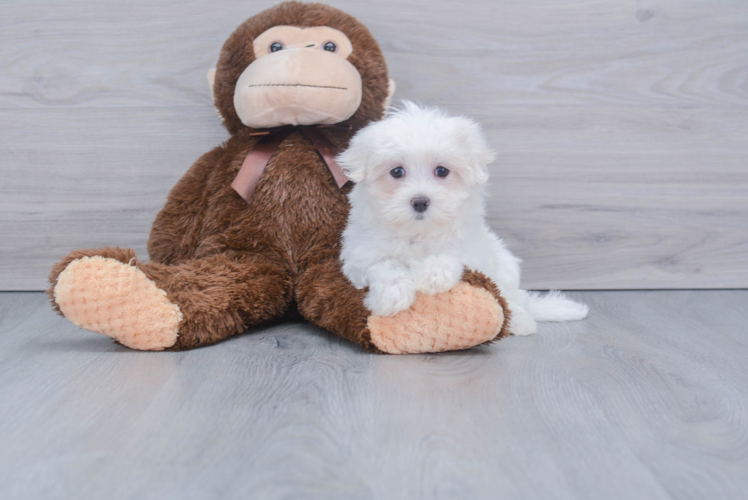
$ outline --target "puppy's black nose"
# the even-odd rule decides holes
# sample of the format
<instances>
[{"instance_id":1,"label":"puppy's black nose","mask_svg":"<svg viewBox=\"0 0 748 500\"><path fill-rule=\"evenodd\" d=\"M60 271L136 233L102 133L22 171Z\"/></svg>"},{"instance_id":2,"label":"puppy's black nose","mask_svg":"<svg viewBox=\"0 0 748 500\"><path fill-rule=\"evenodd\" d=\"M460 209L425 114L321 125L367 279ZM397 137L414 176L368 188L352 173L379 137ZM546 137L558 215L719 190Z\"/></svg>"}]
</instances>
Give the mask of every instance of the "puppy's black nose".
<instances>
[{"instance_id":1,"label":"puppy's black nose","mask_svg":"<svg viewBox=\"0 0 748 500\"><path fill-rule=\"evenodd\" d=\"M429 198L425 197L416 197L411 200L411 204L416 212L421 213L425 212L428 207L430 202Z\"/></svg>"}]
</instances>

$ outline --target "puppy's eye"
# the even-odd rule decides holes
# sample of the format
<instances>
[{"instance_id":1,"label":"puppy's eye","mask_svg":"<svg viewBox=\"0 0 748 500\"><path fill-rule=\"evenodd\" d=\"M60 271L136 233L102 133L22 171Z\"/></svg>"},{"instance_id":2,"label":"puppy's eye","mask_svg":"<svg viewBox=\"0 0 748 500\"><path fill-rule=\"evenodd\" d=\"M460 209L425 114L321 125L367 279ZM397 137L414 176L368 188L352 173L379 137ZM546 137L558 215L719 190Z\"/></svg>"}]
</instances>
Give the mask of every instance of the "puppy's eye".
<instances>
[{"instance_id":1,"label":"puppy's eye","mask_svg":"<svg viewBox=\"0 0 748 500\"><path fill-rule=\"evenodd\" d=\"M335 52L337 48L335 43L329 41L325 43L323 47L323 50L333 52Z\"/></svg>"},{"instance_id":2,"label":"puppy's eye","mask_svg":"<svg viewBox=\"0 0 748 500\"><path fill-rule=\"evenodd\" d=\"M391 176L395 178L400 178L404 176L405 175L405 171L403 167L397 167L390 170L390 172Z\"/></svg>"},{"instance_id":3,"label":"puppy's eye","mask_svg":"<svg viewBox=\"0 0 748 500\"><path fill-rule=\"evenodd\" d=\"M451 171L447 168L442 166L438 166L435 170L435 175L441 178L443 178L447 177L450 172Z\"/></svg>"},{"instance_id":4,"label":"puppy's eye","mask_svg":"<svg viewBox=\"0 0 748 500\"><path fill-rule=\"evenodd\" d=\"M283 49L283 45L279 42L273 42L270 46L270 52L275 52Z\"/></svg>"}]
</instances>

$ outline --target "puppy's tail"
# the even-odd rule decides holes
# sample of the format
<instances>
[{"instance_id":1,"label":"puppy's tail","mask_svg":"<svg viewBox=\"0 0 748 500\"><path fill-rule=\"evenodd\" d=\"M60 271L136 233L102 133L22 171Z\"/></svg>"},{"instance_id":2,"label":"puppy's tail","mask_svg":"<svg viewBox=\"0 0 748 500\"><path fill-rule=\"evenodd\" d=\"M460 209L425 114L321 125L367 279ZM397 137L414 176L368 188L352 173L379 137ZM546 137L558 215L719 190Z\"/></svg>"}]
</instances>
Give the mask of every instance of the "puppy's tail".
<instances>
[{"instance_id":1,"label":"puppy's tail","mask_svg":"<svg viewBox=\"0 0 748 500\"><path fill-rule=\"evenodd\" d=\"M580 320L586 317L589 310L589 306L574 301L563 296L559 291L552 290L547 294L542 296L537 292L528 292L529 296L528 310L533 318L537 321L563 321Z\"/></svg>"}]
</instances>

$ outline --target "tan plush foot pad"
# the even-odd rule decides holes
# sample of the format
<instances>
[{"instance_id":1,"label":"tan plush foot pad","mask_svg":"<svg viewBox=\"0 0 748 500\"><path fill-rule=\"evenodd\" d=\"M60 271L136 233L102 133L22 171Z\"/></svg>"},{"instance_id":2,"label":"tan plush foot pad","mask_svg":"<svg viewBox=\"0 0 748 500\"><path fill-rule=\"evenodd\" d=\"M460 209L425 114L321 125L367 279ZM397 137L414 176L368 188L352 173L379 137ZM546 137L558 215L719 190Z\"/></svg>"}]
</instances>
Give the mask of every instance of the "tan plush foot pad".
<instances>
[{"instance_id":1,"label":"tan plush foot pad","mask_svg":"<svg viewBox=\"0 0 748 500\"><path fill-rule=\"evenodd\" d=\"M54 291L55 300L63 314L76 326L112 337L127 347L142 350L160 350L172 346L177 340L178 330L182 317L179 307L168 299L165 293L139 269L110 258L96 256L81 258L70 263L59 276Z\"/></svg>"},{"instance_id":2,"label":"tan plush foot pad","mask_svg":"<svg viewBox=\"0 0 748 500\"><path fill-rule=\"evenodd\" d=\"M380 350L392 354L439 352L466 349L493 339L500 332L504 319L503 310L491 293L482 288L478 288L462 282L450 291L433 296L418 294L416 301L409 309L392 316L369 316L368 323L371 340Z\"/></svg>"}]
</instances>

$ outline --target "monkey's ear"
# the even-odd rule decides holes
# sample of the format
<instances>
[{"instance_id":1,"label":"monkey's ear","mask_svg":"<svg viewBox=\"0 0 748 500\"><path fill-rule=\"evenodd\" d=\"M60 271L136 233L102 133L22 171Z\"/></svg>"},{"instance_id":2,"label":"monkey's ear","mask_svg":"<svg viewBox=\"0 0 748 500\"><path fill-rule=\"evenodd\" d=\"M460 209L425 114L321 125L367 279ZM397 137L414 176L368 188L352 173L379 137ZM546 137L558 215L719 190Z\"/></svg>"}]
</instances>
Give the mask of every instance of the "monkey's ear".
<instances>
[{"instance_id":1,"label":"monkey's ear","mask_svg":"<svg viewBox=\"0 0 748 500\"><path fill-rule=\"evenodd\" d=\"M388 109L391 104L393 96L395 92L396 88L395 82L390 78L388 80L388 94L384 102L384 113L386 113Z\"/></svg>"},{"instance_id":2,"label":"monkey's ear","mask_svg":"<svg viewBox=\"0 0 748 500\"><path fill-rule=\"evenodd\" d=\"M211 89L211 93L213 93L216 72L216 68L212 68L208 70L207 77L208 82Z\"/></svg>"}]
</instances>

